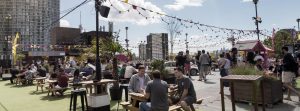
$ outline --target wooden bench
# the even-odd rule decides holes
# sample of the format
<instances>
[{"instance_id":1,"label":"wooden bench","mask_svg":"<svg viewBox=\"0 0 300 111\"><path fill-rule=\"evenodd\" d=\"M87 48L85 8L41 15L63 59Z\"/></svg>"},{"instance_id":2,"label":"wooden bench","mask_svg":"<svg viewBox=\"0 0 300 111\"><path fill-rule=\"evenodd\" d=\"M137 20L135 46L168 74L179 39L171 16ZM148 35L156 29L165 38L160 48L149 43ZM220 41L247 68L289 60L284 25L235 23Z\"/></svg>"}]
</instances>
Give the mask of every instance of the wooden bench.
<instances>
[{"instance_id":1,"label":"wooden bench","mask_svg":"<svg viewBox=\"0 0 300 111\"><path fill-rule=\"evenodd\" d=\"M120 105L124 106L122 107L131 111L138 111L138 109L137 109L133 107L132 107L130 102L121 102ZM169 106L169 111L175 111L180 109L183 107L176 105L171 105L173 106ZM201 104L203 100L202 98L198 99L197 99L195 103L196 104ZM193 106L194 105L191 105L191 109L194 111L195 111L195 110Z\"/></svg>"},{"instance_id":2,"label":"wooden bench","mask_svg":"<svg viewBox=\"0 0 300 111\"><path fill-rule=\"evenodd\" d=\"M121 102L120 105L122 105L126 110L128 106L132 104L129 102Z\"/></svg>"},{"instance_id":3,"label":"wooden bench","mask_svg":"<svg viewBox=\"0 0 300 111\"><path fill-rule=\"evenodd\" d=\"M169 106L169 111L175 111L180 109L183 107L176 105L171 105L173 106ZM199 100L198 98L194 104L199 104L201 104L203 100L201 97ZM193 104L191 105L190 106L191 110L194 111L195 111L195 109L193 105Z\"/></svg>"},{"instance_id":4,"label":"wooden bench","mask_svg":"<svg viewBox=\"0 0 300 111\"><path fill-rule=\"evenodd\" d=\"M171 105L173 106L169 106L169 111L173 111L181 109L183 107L176 105Z\"/></svg>"}]
</instances>

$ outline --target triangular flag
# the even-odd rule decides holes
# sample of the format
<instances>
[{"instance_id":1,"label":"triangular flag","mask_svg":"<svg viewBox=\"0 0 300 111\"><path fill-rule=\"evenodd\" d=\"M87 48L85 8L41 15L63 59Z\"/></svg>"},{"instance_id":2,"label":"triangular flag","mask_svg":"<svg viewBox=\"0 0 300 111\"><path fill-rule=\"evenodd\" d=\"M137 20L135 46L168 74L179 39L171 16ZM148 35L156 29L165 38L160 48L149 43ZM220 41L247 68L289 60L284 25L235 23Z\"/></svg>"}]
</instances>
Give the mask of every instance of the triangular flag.
<instances>
[{"instance_id":1,"label":"triangular flag","mask_svg":"<svg viewBox=\"0 0 300 111\"><path fill-rule=\"evenodd\" d=\"M132 4L133 9L137 9L137 6L133 5Z\"/></svg>"}]
</instances>

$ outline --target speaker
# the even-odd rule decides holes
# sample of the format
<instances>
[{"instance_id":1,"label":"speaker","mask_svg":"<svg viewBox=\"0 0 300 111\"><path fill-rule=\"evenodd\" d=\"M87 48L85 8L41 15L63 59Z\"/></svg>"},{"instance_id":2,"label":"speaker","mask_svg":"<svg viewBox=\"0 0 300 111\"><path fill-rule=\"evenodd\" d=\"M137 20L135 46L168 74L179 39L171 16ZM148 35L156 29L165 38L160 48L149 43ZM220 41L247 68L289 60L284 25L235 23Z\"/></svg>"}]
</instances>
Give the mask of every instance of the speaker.
<instances>
[{"instance_id":1,"label":"speaker","mask_svg":"<svg viewBox=\"0 0 300 111\"><path fill-rule=\"evenodd\" d=\"M101 16L107 18L110 10L110 8L106 6L99 6L99 9L98 9L100 13Z\"/></svg>"}]
</instances>

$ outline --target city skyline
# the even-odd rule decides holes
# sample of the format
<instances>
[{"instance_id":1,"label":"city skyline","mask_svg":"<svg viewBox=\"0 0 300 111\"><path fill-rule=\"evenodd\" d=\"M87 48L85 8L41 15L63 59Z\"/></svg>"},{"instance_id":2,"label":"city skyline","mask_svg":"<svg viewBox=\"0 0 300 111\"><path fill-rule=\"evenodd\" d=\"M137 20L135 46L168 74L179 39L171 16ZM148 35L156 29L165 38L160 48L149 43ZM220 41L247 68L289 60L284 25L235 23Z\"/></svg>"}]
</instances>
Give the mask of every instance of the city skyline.
<instances>
[{"instance_id":1,"label":"city skyline","mask_svg":"<svg viewBox=\"0 0 300 111\"><path fill-rule=\"evenodd\" d=\"M170 1L150 0L129 0L128 2L132 4L150 9L154 11L161 12L184 19L192 20L204 24L228 28L248 30L255 30L256 27L252 19L255 15L254 5L251 0L233 0L229 1L209 0L195 0L191 1L187 0L174 0ZM107 3L103 4L111 7L109 17L113 17L115 31L120 29L120 41L123 45L125 42L125 27L128 26L129 28L128 32L130 48L136 53L138 52L138 43L141 41L145 41L146 37L149 33L166 33L167 31L165 28L166 24L160 20L149 20L149 21L142 16L135 10L131 6L117 0L107 0ZM300 9L297 5L300 1L288 0L283 3L279 0L260 0L258 3L258 16L262 18L262 22L260 25L260 29L264 30L268 30L268 34L270 37L272 29L293 28L297 25L296 19L297 19L296 11ZM78 27L80 21L79 18L79 12L82 12L82 23L83 27L86 31L95 30L95 22L94 1L91 1L61 20L61 24L64 26ZM192 47L190 47L191 53L205 48L194 48L193 49L193 44L198 45L198 44L205 45L214 45L214 42L209 39L211 32L201 32L194 27L192 28L182 28L182 34L175 38L177 41L186 39L184 33L188 33L190 42L193 39L195 42L190 44ZM70 3L66 0L61 0L61 11L65 10L78 4L84 0L75 1ZM226 38L222 37L219 41L224 41L219 43L220 45L213 47L206 47L206 49L211 50L219 49L222 47L231 47L230 43L226 42ZM174 46L174 53L186 49L181 47L181 46L185 44L179 44ZM100 18L102 25L107 25L106 19ZM130 12L119 13L119 10L125 10L130 8ZM152 14L148 12L141 12L142 14L151 16ZM251 39L255 39L258 37L254 34ZM265 36L260 38L266 38ZM202 42L196 42L198 40Z\"/></svg>"}]
</instances>

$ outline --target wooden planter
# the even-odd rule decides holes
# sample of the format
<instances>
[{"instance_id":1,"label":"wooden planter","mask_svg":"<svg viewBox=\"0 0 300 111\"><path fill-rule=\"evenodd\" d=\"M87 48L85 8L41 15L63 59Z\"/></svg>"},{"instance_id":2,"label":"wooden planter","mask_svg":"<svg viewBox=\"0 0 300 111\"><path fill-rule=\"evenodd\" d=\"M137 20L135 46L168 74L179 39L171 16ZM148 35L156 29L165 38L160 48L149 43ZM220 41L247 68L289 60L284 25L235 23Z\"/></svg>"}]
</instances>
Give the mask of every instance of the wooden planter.
<instances>
[{"instance_id":1,"label":"wooden planter","mask_svg":"<svg viewBox=\"0 0 300 111\"><path fill-rule=\"evenodd\" d=\"M263 79L264 94L265 104L270 105L274 104L275 103L282 102L283 99L282 84L280 80ZM234 88L235 96L235 101L244 102L248 102L253 103L252 100L253 87L252 83L248 82L241 82L239 81L234 83L235 84ZM257 91L258 97L257 95L257 100L259 104L262 104L261 95L259 87Z\"/></svg>"}]
</instances>

